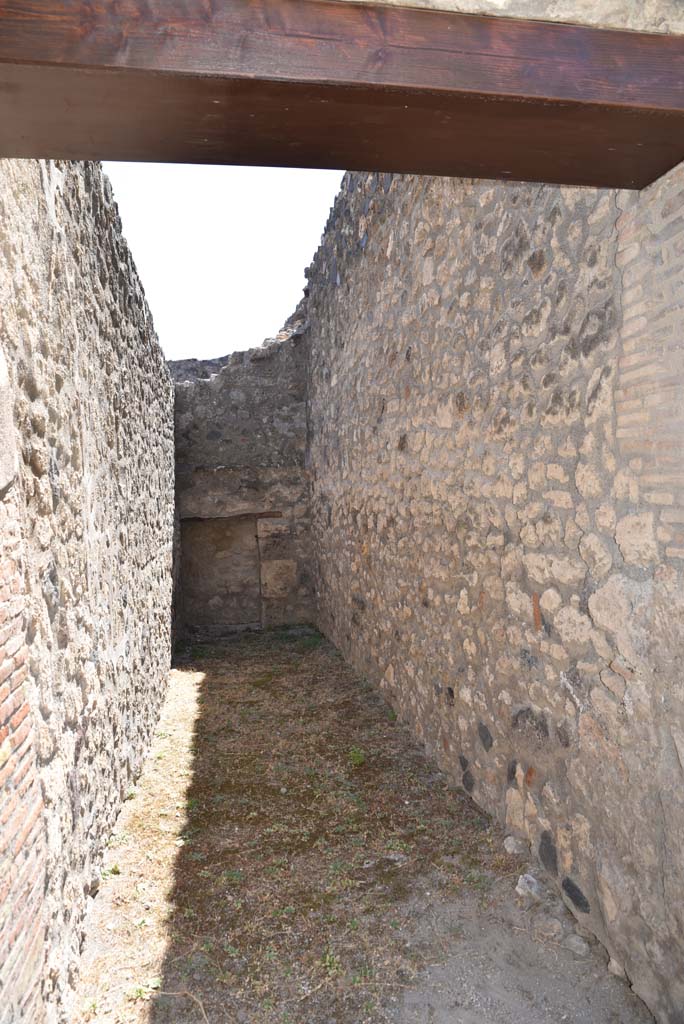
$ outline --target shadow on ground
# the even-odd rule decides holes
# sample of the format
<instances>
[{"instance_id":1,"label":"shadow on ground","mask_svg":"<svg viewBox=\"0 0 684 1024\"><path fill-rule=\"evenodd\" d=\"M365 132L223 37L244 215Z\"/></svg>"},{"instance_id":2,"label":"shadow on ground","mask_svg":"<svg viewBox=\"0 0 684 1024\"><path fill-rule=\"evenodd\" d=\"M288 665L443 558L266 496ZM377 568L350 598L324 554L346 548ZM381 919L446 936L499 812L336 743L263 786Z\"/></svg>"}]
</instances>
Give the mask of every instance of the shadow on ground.
<instances>
[{"instance_id":1,"label":"shadow on ground","mask_svg":"<svg viewBox=\"0 0 684 1024\"><path fill-rule=\"evenodd\" d=\"M245 635L227 646L190 649L178 667L200 668L204 674L195 731L193 777L187 792L188 818L176 864L170 944L163 971L162 992L188 992L188 997L159 995L153 999L151 1020L158 1024L203 1021L270 1022L382 1020L379 1008L392 986L406 986L433 953L428 943L406 944L404 907L420 880L437 873L444 891L486 893L495 876L517 877L517 864L501 851L501 837L464 794L449 790L442 775L432 770L384 701L350 673L334 649L316 633L275 632Z\"/></svg>"},{"instance_id":2,"label":"shadow on ground","mask_svg":"<svg viewBox=\"0 0 684 1024\"><path fill-rule=\"evenodd\" d=\"M524 865L503 851L501 831L429 764L384 701L344 665L334 648L312 631L273 631L243 635L224 645L187 649L174 670L159 730L139 785L126 803L106 857L103 885L91 915L75 1021L121 1024L512 1024L644 1024L652 1019L625 984L607 974L605 957L575 934L571 919L554 893L523 900L516 897L514 888Z\"/></svg>"}]
</instances>

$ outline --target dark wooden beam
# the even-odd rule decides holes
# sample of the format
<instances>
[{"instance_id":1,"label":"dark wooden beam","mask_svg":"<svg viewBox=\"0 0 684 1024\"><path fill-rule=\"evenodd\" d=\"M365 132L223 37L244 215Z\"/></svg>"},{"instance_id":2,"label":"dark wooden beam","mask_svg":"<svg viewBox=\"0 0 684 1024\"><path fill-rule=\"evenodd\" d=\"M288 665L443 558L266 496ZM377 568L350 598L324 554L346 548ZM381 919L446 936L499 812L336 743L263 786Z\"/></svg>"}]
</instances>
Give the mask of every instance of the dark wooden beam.
<instances>
[{"instance_id":1,"label":"dark wooden beam","mask_svg":"<svg viewBox=\"0 0 684 1024\"><path fill-rule=\"evenodd\" d=\"M600 186L642 187L684 159L684 38L380 6L301 0L0 0L0 156L142 160L331 167L516 179Z\"/></svg>"}]
</instances>

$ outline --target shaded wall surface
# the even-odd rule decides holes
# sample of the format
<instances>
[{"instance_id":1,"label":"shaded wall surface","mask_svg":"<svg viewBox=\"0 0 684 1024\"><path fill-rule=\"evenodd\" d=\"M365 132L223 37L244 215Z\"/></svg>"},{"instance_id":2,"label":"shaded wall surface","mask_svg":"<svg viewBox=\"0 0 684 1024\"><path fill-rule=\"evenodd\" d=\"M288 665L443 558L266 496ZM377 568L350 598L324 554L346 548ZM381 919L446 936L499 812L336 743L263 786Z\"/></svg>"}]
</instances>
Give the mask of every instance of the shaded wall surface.
<instances>
[{"instance_id":1,"label":"shaded wall surface","mask_svg":"<svg viewBox=\"0 0 684 1024\"><path fill-rule=\"evenodd\" d=\"M169 363L176 382L176 426L177 500L180 519L180 567L176 606L180 636L215 637L237 626L265 626L314 621L310 560L308 475L305 468L306 426L306 348L300 337L300 324L294 323L280 341L218 361Z\"/></svg>"},{"instance_id":2,"label":"shaded wall surface","mask_svg":"<svg viewBox=\"0 0 684 1024\"><path fill-rule=\"evenodd\" d=\"M504 0L375 0L381 4L396 7L409 7L461 13L529 19L568 23L598 27L661 33L684 34L684 13L680 0L505 0ZM333 0L337 2L361 3L365 0Z\"/></svg>"},{"instance_id":3,"label":"shaded wall surface","mask_svg":"<svg viewBox=\"0 0 684 1024\"><path fill-rule=\"evenodd\" d=\"M0 1022L67 1021L88 899L98 886L100 857L124 797L141 766L163 693L170 659L171 566L173 517L173 390L108 184L98 165L4 161L0 163L0 245L2 250L0 344L0 441L0 713Z\"/></svg>"},{"instance_id":4,"label":"shaded wall surface","mask_svg":"<svg viewBox=\"0 0 684 1024\"><path fill-rule=\"evenodd\" d=\"M684 366L681 337L684 302L684 170L680 168L641 194L384 175L347 175L309 276L309 421L313 540L320 625L358 670L375 680L445 771L513 832L526 837L579 920L599 937L661 1022L684 1022L684 925L681 896L684 886L684 686L682 660L684 636Z\"/></svg>"}]
</instances>

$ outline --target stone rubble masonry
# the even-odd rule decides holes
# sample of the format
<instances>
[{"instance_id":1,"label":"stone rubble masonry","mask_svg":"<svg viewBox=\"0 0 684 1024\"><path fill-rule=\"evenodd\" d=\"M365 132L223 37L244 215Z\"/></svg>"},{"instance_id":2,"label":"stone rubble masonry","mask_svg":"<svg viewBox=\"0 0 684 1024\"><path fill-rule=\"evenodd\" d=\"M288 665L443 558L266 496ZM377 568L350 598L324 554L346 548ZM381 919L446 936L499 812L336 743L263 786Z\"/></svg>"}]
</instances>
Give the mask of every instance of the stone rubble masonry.
<instances>
[{"instance_id":1,"label":"stone rubble masonry","mask_svg":"<svg viewBox=\"0 0 684 1024\"><path fill-rule=\"evenodd\" d=\"M191 636L239 624L277 625L314 619L359 671L375 681L445 772L532 849L583 926L595 933L662 1024L684 1024L684 860L684 347L684 165L640 194L381 174L347 174L309 277L308 297L279 337L260 349L212 361L171 364L176 383L177 516L184 545L177 624ZM174 460L173 392L107 181L96 165L0 162L0 236L5 270L0 283L0 1024L60 1024L67 1020L88 901L97 888L101 850L144 755L162 698L170 653Z\"/></svg>"},{"instance_id":2,"label":"stone rubble masonry","mask_svg":"<svg viewBox=\"0 0 684 1024\"><path fill-rule=\"evenodd\" d=\"M640 194L506 183L370 174L347 174L310 273L305 341L309 347L308 425L314 565L320 626L359 671L376 682L440 766L515 835L525 838L582 924L598 937L662 1024L684 1023L684 672L684 347L684 164Z\"/></svg>"},{"instance_id":3,"label":"stone rubble masonry","mask_svg":"<svg viewBox=\"0 0 684 1024\"><path fill-rule=\"evenodd\" d=\"M170 660L171 567L173 516L173 391L109 186L98 165L3 160L0 164L0 244L3 266L0 282L0 522L0 1024L53 1024L69 1020L69 1000L77 970L87 904L98 885L101 854L124 798L141 767L163 694Z\"/></svg>"},{"instance_id":4,"label":"stone rubble masonry","mask_svg":"<svg viewBox=\"0 0 684 1024\"><path fill-rule=\"evenodd\" d=\"M203 360L192 358L177 360L172 360L167 363L170 374L174 383L183 383L200 379L208 379L215 374L219 373L222 368L231 362L232 355Z\"/></svg>"},{"instance_id":5,"label":"stone rubble masonry","mask_svg":"<svg viewBox=\"0 0 684 1024\"><path fill-rule=\"evenodd\" d=\"M409 7L461 13L572 23L597 27L672 34L684 34L684 15L681 0L376 0L376 2L396 7ZM364 0L336 0L336 2L364 2Z\"/></svg>"},{"instance_id":6,"label":"stone rubble masonry","mask_svg":"<svg viewBox=\"0 0 684 1024\"><path fill-rule=\"evenodd\" d=\"M176 381L176 489L181 528L180 579L177 590L176 612L180 636L215 636L239 625L264 626L312 622L315 618L312 598L309 481L305 465L307 351L301 337L302 324L295 315L280 334L260 348L205 363L182 361L168 364Z\"/></svg>"},{"instance_id":7,"label":"stone rubble masonry","mask_svg":"<svg viewBox=\"0 0 684 1024\"><path fill-rule=\"evenodd\" d=\"M0 349L0 497L7 491L16 476L17 466L16 447L14 439L14 429L12 395L6 361L4 355Z\"/></svg>"}]
</instances>

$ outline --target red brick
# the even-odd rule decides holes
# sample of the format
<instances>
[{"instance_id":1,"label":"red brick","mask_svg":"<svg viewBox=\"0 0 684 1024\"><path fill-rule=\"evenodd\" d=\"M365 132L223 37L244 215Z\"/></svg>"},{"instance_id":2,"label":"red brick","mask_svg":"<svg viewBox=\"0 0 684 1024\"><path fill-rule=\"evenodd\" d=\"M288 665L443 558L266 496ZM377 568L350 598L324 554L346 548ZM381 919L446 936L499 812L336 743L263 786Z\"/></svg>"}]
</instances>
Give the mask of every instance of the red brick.
<instances>
[{"instance_id":1,"label":"red brick","mask_svg":"<svg viewBox=\"0 0 684 1024\"><path fill-rule=\"evenodd\" d=\"M28 703L24 700L10 721L10 727L12 731L16 731L29 714L30 709Z\"/></svg>"},{"instance_id":2,"label":"red brick","mask_svg":"<svg viewBox=\"0 0 684 1024\"><path fill-rule=\"evenodd\" d=\"M23 645L24 639L23 635L14 635L5 645L5 658L13 658L22 647Z\"/></svg>"},{"instance_id":3,"label":"red brick","mask_svg":"<svg viewBox=\"0 0 684 1024\"><path fill-rule=\"evenodd\" d=\"M3 829L0 833L0 856L10 850L13 846L14 840L21 828L24 811L24 807L22 803L14 811Z\"/></svg>"},{"instance_id":4,"label":"red brick","mask_svg":"<svg viewBox=\"0 0 684 1024\"><path fill-rule=\"evenodd\" d=\"M14 663L16 668L19 669L23 667L28 660L29 654L29 647L24 643L14 656Z\"/></svg>"},{"instance_id":5,"label":"red brick","mask_svg":"<svg viewBox=\"0 0 684 1024\"><path fill-rule=\"evenodd\" d=\"M28 756L30 763L34 763L33 740L33 733L30 728L27 734L14 752L18 763Z\"/></svg>"},{"instance_id":6,"label":"red brick","mask_svg":"<svg viewBox=\"0 0 684 1024\"><path fill-rule=\"evenodd\" d=\"M10 743L14 751L17 751L20 746L28 737L31 731L31 721L25 719L16 731L10 736Z\"/></svg>"},{"instance_id":7,"label":"red brick","mask_svg":"<svg viewBox=\"0 0 684 1024\"><path fill-rule=\"evenodd\" d=\"M15 810L19 803L19 796L16 792L11 794L0 807L0 827L4 827Z\"/></svg>"},{"instance_id":8,"label":"red brick","mask_svg":"<svg viewBox=\"0 0 684 1024\"><path fill-rule=\"evenodd\" d=\"M21 830L16 837L13 846L15 856L20 851L33 829L36 823L42 814L43 806L42 800L38 800L30 812Z\"/></svg>"},{"instance_id":9,"label":"red brick","mask_svg":"<svg viewBox=\"0 0 684 1024\"><path fill-rule=\"evenodd\" d=\"M14 662L12 658L6 659L0 662L0 683L3 683L7 679L14 670ZM4 652L0 652L1 655Z\"/></svg>"},{"instance_id":10,"label":"red brick","mask_svg":"<svg viewBox=\"0 0 684 1024\"><path fill-rule=\"evenodd\" d=\"M32 784L38 779L32 748L28 746L23 756L17 759L17 766L13 776L13 783L16 788L25 791L27 780Z\"/></svg>"},{"instance_id":11,"label":"red brick","mask_svg":"<svg viewBox=\"0 0 684 1024\"><path fill-rule=\"evenodd\" d=\"M8 969L3 982L7 988L27 993L22 999L28 1003L33 999L33 989L37 987L43 960L39 946L44 941L45 927L41 914L31 914L22 923L22 928L15 934L14 939L10 947L10 954L8 958ZM31 975L37 980L31 985ZM15 951L12 956L12 947ZM21 937L21 942L16 941Z\"/></svg>"},{"instance_id":12,"label":"red brick","mask_svg":"<svg viewBox=\"0 0 684 1024\"><path fill-rule=\"evenodd\" d=\"M13 690L19 687L28 677L28 666L25 663L15 670L10 679L10 684Z\"/></svg>"},{"instance_id":13,"label":"red brick","mask_svg":"<svg viewBox=\"0 0 684 1024\"><path fill-rule=\"evenodd\" d=\"M18 709L24 704L24 699L21 691L13 691L3 702L0 706L0 724L4 725L9 722Z\"/></svg>"},{"instance_id":14,"label":"red brick","mask_svg":"<svg viewBox=\"0 0 684 1024\"><path fill-rule=\"evenodd\" d=\"M15 755L11 755L7 762L5 764L0 770L0 788L4 787L13 774L17 764L17 759ZM2 838L0 835L0 853L1 851L1 842Z\"/></svg>"}]
</instances>

